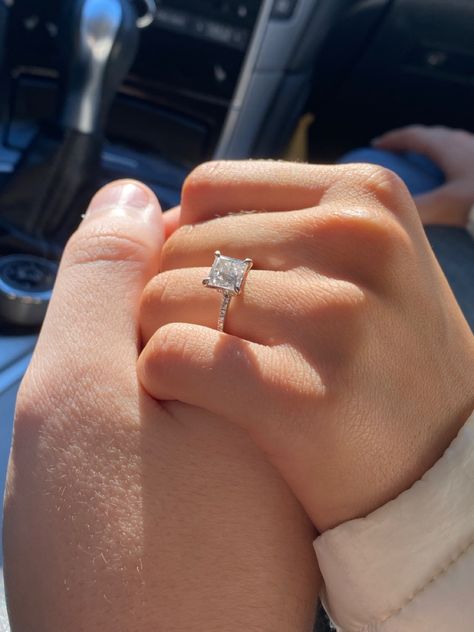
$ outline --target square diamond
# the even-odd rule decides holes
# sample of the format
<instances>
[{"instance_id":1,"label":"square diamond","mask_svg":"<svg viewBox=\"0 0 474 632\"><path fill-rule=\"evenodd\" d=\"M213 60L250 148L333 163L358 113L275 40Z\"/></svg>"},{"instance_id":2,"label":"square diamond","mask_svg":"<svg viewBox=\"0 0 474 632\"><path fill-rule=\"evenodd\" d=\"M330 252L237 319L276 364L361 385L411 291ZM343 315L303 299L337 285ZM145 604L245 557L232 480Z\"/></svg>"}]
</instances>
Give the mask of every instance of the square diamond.
<instances>
[{"instance_id":1,"label":"square diamond","mask_svg":"<svg viewBox=\"0 0 474 632\"><path fill-rule=\"evenodd\" d=\"M249 263L243 260L231 258L220 255L216 255L215 260L210 272L208 282L208 287L239 293L244 279L250 267Z\"/></svg>"}]
</instances>

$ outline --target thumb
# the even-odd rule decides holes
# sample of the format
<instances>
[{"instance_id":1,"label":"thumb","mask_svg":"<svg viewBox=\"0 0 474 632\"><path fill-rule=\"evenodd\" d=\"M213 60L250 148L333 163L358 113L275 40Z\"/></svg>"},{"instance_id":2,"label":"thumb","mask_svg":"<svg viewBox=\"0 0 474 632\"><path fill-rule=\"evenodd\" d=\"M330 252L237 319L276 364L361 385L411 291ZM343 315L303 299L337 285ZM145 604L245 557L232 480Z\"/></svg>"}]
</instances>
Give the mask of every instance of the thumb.
<instances>
[{"instance_id":1,"label":"thumb","mask_svg":"<svg viewBox=\"0 0 474 632\"><path fill-rule=\"evenodd\" d=\"M419 195L414 198L421 220L424 225L444 225L464 227L466 226L470 205L460 194L459 185L454 182L440 187L427 193Z\"/></svg>"},{"instance_id":2,"label":"thumb","mask_svg":"<svg viewBox=\"0 0 474 632\"><path fill-rule=\"evenodd\" d=\"M52 299L39 340L35 357L40 357L43 371L49 363L57 370L59 361L78 364L87 362L102 367L107 363L128 365L128 360L136 362L138 337L137 318L139 301L145 285L157 271L159 255L164 239L164 231L161 210L155 195L145 186L137 182L126 180L112 183L98 192L92 201L83 222L67 244L60 267Z\"/></svg>"}]
</instances>

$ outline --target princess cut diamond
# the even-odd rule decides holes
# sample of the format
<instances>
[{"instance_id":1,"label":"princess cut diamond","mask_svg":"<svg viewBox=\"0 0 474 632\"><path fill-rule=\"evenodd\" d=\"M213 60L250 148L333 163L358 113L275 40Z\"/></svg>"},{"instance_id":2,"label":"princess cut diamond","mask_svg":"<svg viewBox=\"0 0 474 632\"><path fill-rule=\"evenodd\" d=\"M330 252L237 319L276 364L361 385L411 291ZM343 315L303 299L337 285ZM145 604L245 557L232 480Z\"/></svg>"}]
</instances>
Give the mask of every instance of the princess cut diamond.
<instances>
[{"instance_id":1,"label":"princess cut diamond","mask_svg":"<svg viewBox=\"0 0 474 632\"><path fill-rule=\"evenodd\" d=\"M216 255L215 260L209 275L207 286L225 291L229 291L233 293L239 293L243 282L247 273L250 268L249 261L247 261L231 258L220 255Z\"/></svg>"}]
</instances>

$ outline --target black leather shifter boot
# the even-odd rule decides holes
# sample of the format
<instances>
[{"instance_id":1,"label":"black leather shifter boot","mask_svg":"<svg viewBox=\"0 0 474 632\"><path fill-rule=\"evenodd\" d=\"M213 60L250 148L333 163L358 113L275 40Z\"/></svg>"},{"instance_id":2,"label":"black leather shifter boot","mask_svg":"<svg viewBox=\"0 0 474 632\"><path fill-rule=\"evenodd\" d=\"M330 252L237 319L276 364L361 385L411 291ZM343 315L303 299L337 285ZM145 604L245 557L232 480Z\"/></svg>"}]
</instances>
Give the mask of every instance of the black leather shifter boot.
<instances>
[{"instance_id":1,"label":"black leather shifter boot","mask_svg":"<svg viewBox=\"0 0 474 632\"><path fill-rule=\"evenodd\" d=\"M101 141L99 137L85 135L72 130L62 130L53 126L44 126L40 133L35 137L21 159L13 176L6 184L0 194L0 228L3 234L0 238L0 246L4 254L10 252L24 252L49 258L59 258L65 243L79 222L82 214L97 187L97 176L100 164Z\"/></svg>"}]
</instances>

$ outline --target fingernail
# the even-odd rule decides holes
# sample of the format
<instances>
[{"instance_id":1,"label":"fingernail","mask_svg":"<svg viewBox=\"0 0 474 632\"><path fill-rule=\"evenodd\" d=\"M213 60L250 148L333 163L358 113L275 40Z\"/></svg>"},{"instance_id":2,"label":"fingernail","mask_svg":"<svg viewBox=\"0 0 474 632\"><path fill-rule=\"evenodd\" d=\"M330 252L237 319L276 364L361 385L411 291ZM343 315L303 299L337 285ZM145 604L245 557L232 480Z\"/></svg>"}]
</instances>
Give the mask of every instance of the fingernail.
<instances>
[{"instance_id":1,"label":"fingernail","mask_svg":"<svg viewBox=\"0 0 474 632\"><path fill-rule=\"evenodd\" d=\"M94 197L86 213L85 218L98 211L107 209L114 210L127 209L146 210L152 201L150 192L145 186L133 181L118 181L102 188Z\"/></svg>"}]
</instances>

